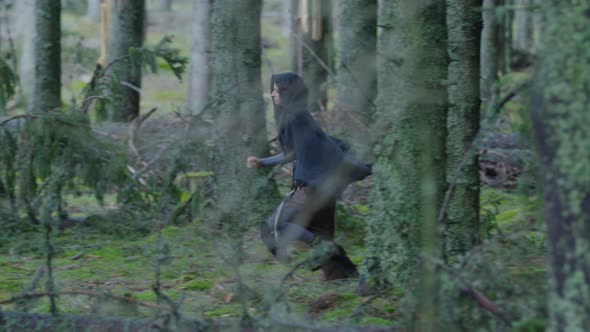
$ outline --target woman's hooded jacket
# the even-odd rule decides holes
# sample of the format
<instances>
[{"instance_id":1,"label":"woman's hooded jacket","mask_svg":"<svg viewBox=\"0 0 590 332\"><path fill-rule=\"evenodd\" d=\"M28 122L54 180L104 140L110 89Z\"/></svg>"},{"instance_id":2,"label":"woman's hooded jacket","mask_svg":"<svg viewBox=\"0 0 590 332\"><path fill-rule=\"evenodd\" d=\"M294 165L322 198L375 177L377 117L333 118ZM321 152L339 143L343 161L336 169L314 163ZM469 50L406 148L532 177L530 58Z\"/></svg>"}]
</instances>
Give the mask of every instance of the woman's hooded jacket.
<instances>
[{"instance_id":1,"label":"woman's hooded jacket","mask_svg":"<svg viewBox=\"0 0 590 332\"><path fill-rule=\"evenodd\" d=\"M295 74L287 72L271 76L271 92L277 84L280 100L279 105L275 105L274 115L279 131L279 141L285 157L283 162L296 161L293 178L295 185L303 185L338 195L352 182L361 180L371 174L371 166L358 162L346 155L338 143L324 132L316 121L307 110L308 90L302 78Z\"/></svg>"}]
</instances>

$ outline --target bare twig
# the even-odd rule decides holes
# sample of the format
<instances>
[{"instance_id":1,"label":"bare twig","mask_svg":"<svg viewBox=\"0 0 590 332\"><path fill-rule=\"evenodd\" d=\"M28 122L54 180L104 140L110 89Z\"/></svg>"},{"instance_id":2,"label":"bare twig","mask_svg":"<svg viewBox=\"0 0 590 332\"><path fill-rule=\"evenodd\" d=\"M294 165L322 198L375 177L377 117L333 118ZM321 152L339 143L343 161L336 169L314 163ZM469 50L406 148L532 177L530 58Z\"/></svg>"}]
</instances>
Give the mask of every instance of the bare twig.
<instances>
[{"instance_id":1,"label":"bare twig","mask_svg":"<svg viewBox=\"0 0 590 332\"><path fill-rule=\"evenodd\" d=\"M13 120L23 118L36 118L37 116L29 114L23 114L19 115L16 115L4 120L1 123L0 121L0 126L5 126L6 124L7 123Z\"/></svg>"},{"instance_id":2,"label":"bare twig","mask_svg":"<svg viewBox=\"0 0 590 332\"><path fill-rule=\"evenodd\" d=\"M116 63L120 61L124 60L131 57L129 56L131 55L125 55L118 58L117 58L111 62L104 68L103 73L106 73L110 67L114 65Z\"/></svg>"},{"instance_id":3,"label":"bare twig","mask_svg":"<svg viewBox=\"0 0 590 332\"><path fill-rule=\"evenodd\" d=\"M505 105L507 103L518 94L518 92L529 85L530 81L526 81L518 86L513 90L511 91L499 101L495 109L495 113L498 113Z\"/></svg>"},{"instance_id":4,"label":"bare twig","mask_svg":"<svg viewBox=\"0 0 590 332\"><path fill-rule=\"evenodd\" d=\"M126 81L121 81L120 84L124 86L128 87L133 90L139 94L142 94L142 89L137 86L133 84Z\"/></svg>"},{"instance_id":5,"label":"bare twig","mask_svg":"<svg viewBox=\"0 0 590 332\"><path fill-rule=\"evenodd\" d=\"M144 115L140 117L138 117L129 125L128 132L129 139L128 140L128 146L135 156L138 157L145 167L146 163L139 153L139 152L135 145L135 134L143 122L156 111L159 109L155 107L148 112Z\"/></svg>"}]
</instances>

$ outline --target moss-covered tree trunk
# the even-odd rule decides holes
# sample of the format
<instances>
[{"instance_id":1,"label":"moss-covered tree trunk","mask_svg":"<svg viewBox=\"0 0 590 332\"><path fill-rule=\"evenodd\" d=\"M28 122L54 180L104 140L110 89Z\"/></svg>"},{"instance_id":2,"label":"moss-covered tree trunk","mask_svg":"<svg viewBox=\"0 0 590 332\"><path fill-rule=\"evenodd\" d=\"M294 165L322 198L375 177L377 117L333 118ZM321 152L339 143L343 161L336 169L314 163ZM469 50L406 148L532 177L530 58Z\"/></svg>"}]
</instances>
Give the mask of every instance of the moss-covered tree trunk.
<instances>
[{"instance_id":1,"label":"moss-covered tree trunk","mask_svg":"<svg viewBox=\"0 0 590 332\"><path fill-rule=\"evenodd\" d=\"M532 118L542 183L544 218L547 225L549 249L549 277L550 283L547 307L549 314L549 331L590 331L590 223L590 137L587 132L590 127L590 101L587 97L590 93L590 68L587 61L590 56L590 2L548 0L542 2L541 7L544 23L544 27L541 39L541 64L536 76L532 107Z\"/></svg>"},{"instance_id":2,"label":"moss-covered tree trunk","mask_svg":"<svg viewBox=\"0 0 590 332\"><path fill-rule=\"evenodd\" d=\"M262 157L268 155L268 147L266 139L265 110L262 94L261 77L260 20L262 0L215 0L212 5L211 28L211 47L213 54L211 97L217 100L214 110L215 132L214 136L215 150L213 163L219 212L218 217L226 222L231 221L239 222L243 226L252 216L243 212L252 210L256 192L262 185L256 181L266 181L265 177L256 177L256 171L246 168L245 160L249 154ZM265 198L259 201L265 204L271 203Z\"/></svg>"},{"instance_id":3,"label":"moss-covered tree trunk","mask_svg":"<svg viewBox=\"0 0 590 332\"><path fill-rule=\"evenodd\" d=\"M367 230L366 267L369 274L379 282L388 283L398 283L408 279L415 271L417 259L424 246L427 256L436 255L439 245L436 240L436 216L446 186L445 171L445 148L447 104L447 52L444 2L434 0L421 2L385 0L380 2L378 24L382 30L378 40L378 87L376 122L373 132L382 134L374 151L376 158L371 211ZM429 285L423 292L433 291Z\"/></svg>"},{"instance_id":4,"label":"moss-covered tree trunk","mask_svg":"<svg viewBox=\"0 0 590 332\"><path fill-rule=\"evenodd\" d=\"M302 3L308 5L306 15L303 13L302 19L307 21L302 23L303 34L302 41L305 45L302 50L303 77L309 89L309 111L314 112L324 110L327 105L327 88L329 73L332 68L333 47L332 24L332 8L331 1L313 0L302 1Z\"/></svg>"},{"instance_id":5,"label":"moss-covered tree trunk","mask_svg":"<svg viewBox=\"0 0 590 332\"><path fill-rule=\"evenodd\" d=\"M110 28L107 61L109 63L117 61L110 69L110 73L117 82L121 83L120 91L116 91L118 96L115 100L114 108L109 116L112 121L122 122L129 121L139 115L140 97L141 79L141 65L137 63L133 63L129 57L129 49L133 47L138 48L142 47L143 43L144 30L145 0L135 0L133 1L114 1L111 5L111 24Z\"/></svg>"},{"instance_id":6,"label":"moss-covered tree trunk","mask_svg":"<svg viewBox=\"0 0 590 332\"><path fill-rule=\"evenodd\" d=\"M337 46L338 59L337 68L336 101L336 108L345 115L344 119L351 119L344 123L353 141L357 143L365 143L368 136L366 128L369 124L369 120L374 110L373 106L377 90L376 56L377 0L339 0L337 4L338 31Z\"/></svg>"},{"instance_id":7,"label":"moss-covered tree trunk","mask_svg":"<svg viewBox=\"0 0 590 332\"><path fill-rule=\"evenodd\" d=\"M35 1L35 16L34 53L33 57L35 74L34 87L33 91L30 111L34 113L46 112L61 106L61 9L60 0L49 0L45 1Z\"/></svg>"},{"instance_id":8,"label":"moss-covered tree trunk","mask_svg":"<svg viewBox=\"0 0 590 332\"><path fill-rule=\"evenodd\" d=\"M497 21L495 12L497 2L500 0L483 0L482 12L483 24L483 28L481 34L481 87L480 89L481 99L486 102L493 98L493 86L497 76L498 68L498 54L497 46L498 32Z\"/></svg>"},{"instance_id":9,"label":"moss-covered tree trunk","mask_svg":"<svg viewBox=\"0 0 590 332\"><path fill-rule=\"evenodd\" d=\"M447 180L450 186L455 182L455 189L446 211L446 229L444 245L446 257L450 258L464 253L479 241L479 171L476 153L471 153L467 160L463 163L467 153L479 127L480 97L479 83L480 79L480 41L482 22L481 13L476 10L482 6L482 0L447 0L447 21L449 57L450 61L448 70L449 82L448 94L449 106L447 121ZM463 164L458 174L458 167Z\"/></svg>"},{"instance_id":10,"label":"moss-covered tree trunk","mask_svg":"<svg viewBox=\"0 0 590 332\"><path fill-rule=\"evenodd\" d=\"M188 85L187 94L187 109L194 115L199 114L207 104L210 86L210 76L209 69L210 63L209 59L210 43L210 32L209 19L211 12L211 0L197 0L193 2L192 33L191 39L192 45L190 57L190 64L187 81Z\"/></svg>"}]
</instances>

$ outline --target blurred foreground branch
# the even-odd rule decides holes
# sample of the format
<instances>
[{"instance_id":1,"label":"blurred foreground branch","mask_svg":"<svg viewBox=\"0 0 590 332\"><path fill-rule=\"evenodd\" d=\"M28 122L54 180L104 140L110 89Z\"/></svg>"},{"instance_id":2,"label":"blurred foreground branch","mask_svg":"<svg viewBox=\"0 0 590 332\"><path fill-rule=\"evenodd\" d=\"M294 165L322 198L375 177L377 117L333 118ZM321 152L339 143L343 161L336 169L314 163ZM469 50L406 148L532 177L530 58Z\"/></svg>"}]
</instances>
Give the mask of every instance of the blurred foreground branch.
<instances>
[{"instance_id":1,"label":"blurred foreground branch","mask_svg":"<svg viewBox=\"0 0 590 332\"><path fill-rule=\"evenodd\" d=\"M67 330L72 331L88 331L99 332L122 331L134 332L147 331L160 328L157 321L150 319L143 319L112 317L103 317L91 315L61 315L53 316L49 314L39 314L19 312L10 312L0 311L0 331L39 331L54 332ZM278 320L273 320L266 326L269 330L310 331L333 332L341 331L360 332L370 332L403 331L389 327L351 327L327 326L323 327L305 323L297 323ZM175 331L179 332L214 331L254 331L253 327L241 327L238 320L181 320L176 322Z\"/></svg>"}]
</instances>

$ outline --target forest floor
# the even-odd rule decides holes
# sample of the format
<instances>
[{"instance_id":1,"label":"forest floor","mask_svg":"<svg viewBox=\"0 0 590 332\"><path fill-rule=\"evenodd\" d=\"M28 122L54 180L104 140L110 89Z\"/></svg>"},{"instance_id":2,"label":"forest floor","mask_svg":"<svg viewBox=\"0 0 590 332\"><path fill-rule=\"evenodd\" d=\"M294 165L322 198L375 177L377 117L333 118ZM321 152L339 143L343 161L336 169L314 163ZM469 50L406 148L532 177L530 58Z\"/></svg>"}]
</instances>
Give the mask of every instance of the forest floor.
<instances>
[{"instance_id":1,"label":"forest floor","mask_svg":"<svg viewBox=\"0 0 590 332\"><path fill-rule=\"evenodd\" d=\"M281 281L298 262L305 258L306 251L298 250L292 263L285 265L277 263L263 246L255 229L245 235L240 255L245 259L239 267L232 263L235 252L223 239L211 241L211 234L200 221L181 226L167 226L161 230L161 241L156 232L145 237L117 233L107 234L88 227L69 228L54 235L53 242L56 251L53 260L54 278L58 291L79 293L61 296L59 300L60 311L66 313L98 313L109 315L149 317L154 314L157 297L153 289L155 282L158 250L163 242L169 249L167 261L161 264L160 282L165 295L181 303L180 310L186 317L218 318L223 317L241 317L243 307L254 316L261 310L260 306L285 291L287 301L278 301L277 306L288 303L290 316L334 324L390 325L395 323L403 290L395 288L376 297L356 295L357 279L334 282L321 281L321 272L311 272L304 268L298 269L281 287ZM483 216L494 210L493 233L507 243L514 242L513 254L519 254L520 261L507 257L504 263L511 271L505 275L495 275L494 279L507 278L505 282L524 282L530 288L534 277L544 276L543 234L535 227L517 195L487 188L482 196L486 203L482 208ZM0 302L21 293L43 293L45 288L46 266L44 234L39 230L12 236L10 240L0 246ZM363 214L358 213L353 217L340 214L338 234L353 261L359 265L363 261L362 224ZM1 309L27 308L34 312L47 312L49 300L45 297L40 297L35 301L0 304ZM130 297L142 303L137 305L109 301L93 295L106 294L123 297ZM240 282L247 287L246 297L237 296ZM510 252L495 252L497 261L502 261ZM273 314L286 315L287 308L277 308ZM93 204L81 198L77 203L87 206ZM357 205L356 210L366 210L367 206ZM495 297L493 288L487 296ZM504 238L497 234L510 234Z\"/></svg>"},{"instance_id":2,"label":"forest floor","mask_svg":"<svg viewBox=\"0 0 590 332\"><path fill-rule=\"evenodd\" d=\"M335 282L321 281L321 271L312 272L304 268L299 269L281 285L283 279L309 251L297 250L292 264L278 264L265 249L255 228L243 236L243 244L238 250L244 261L240 265L233 264L236 251L222 238L213 238L201 219L181 226L167 226L161 229L161 240L156 232L145 235L117 231L116 225L126 220L114 220L101 227L73 227L54 232L53 243L55 248L53 278L59 291L71 293L59 297L59 311L69 313L100 313L106 315L153 317L158 300L153 288L159 265L161 286L166 296L180 304L180 312L186 316L210 318L241 317L245 310L256 317L264 303L279 302L271 312L286 319L322 322L339 325L392 325L399 321L403 305L404 289L395 288L373 296L361 296L355 293L358 279ZM486 241L469 254L471 261L463 265L462 276L469 279L477 289L508 311L518 312L517 319L524 324L544 308L545 266L545 232L535 213L538 199L527 190L486 187L481 194L482 238ZM40 228L11 235L7 241L0 243L0 310L28 310L34 312L48 312L48 297L24 302L4 301L24 293L43 293L47 277L44 234ZM66 46L73 50L79 44L83 63L75 64L75 53L64 52L64 99L78 98L98 54L98 25L68 13L63 20ZM163 67L164 74L145 74L142 89L142 112L157 106L161 109L148 121L161 124L159 129L178 121L172 111L182 110L186 86ZM364 220L369 208L365 197L354 197L354 191L338 206L337 237L355 263L360 266L364 257ZM184 1L174 14L150 13L147 43L153 44L166 34L175 34L175 45L188 56L190 49L190 7ZM274 70L288 68L287 37L283 36L278 25L271 18L263 26L263 40L274 47L265 49L264 79ZM105 210L88 195L69 197L68 209L74 215L87 215ZM465 311L471 322L493 317L472 300ZM107 300L99 295L105 294L136 299L139 305ZM156 264L163 243L168 249L167 258ZM114 196L107 196L106 209L115 207ZM517 100L508 106L516 112L524 105ZM353 189L366 193L367 185L361 184ZM274 301L281 292L286 296L280 301Z\"/></svg>"}]
</instances>

